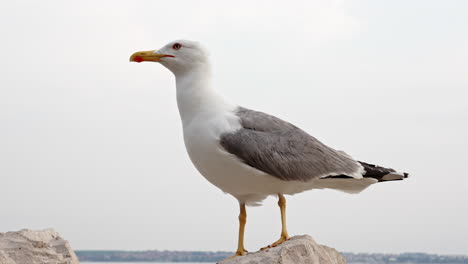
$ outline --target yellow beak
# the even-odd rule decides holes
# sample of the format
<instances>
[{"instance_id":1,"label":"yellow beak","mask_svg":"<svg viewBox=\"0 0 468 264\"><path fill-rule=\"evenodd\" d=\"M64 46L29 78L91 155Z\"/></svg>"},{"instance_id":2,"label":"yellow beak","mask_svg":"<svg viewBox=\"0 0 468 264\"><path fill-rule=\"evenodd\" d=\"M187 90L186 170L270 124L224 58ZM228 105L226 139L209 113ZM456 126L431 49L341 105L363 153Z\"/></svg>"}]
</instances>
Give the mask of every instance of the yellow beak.
<instances>
[{"instance_id":1,"label":"yellow beak","mask_svg":"<svg viewBox=\"0 0 468 264\"><path fill-rule=\"evenodd\" d=\"M148 61L159 62L161 58L166 57L175 57L172 55L170 55L158 53L157 52L153 50L154 51L141 51L133 53L130 58L130 62L137 62L139 63L144 61Z\"/></svg>"}]
</instances>

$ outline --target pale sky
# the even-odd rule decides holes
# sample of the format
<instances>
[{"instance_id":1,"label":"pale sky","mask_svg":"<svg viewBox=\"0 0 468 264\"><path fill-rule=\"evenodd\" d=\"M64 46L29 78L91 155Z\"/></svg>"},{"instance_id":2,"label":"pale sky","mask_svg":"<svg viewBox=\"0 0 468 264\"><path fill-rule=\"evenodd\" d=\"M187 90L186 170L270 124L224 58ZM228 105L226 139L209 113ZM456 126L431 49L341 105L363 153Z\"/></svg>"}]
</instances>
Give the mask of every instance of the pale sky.
<instances>
[{"instance_id":1,"label":"pale sky","mask_svg":"<svg viewBox=\"0 0 468 264\"><path fill-rule=\"evenodd\" d=\"M1 61L0 90L0 232L29 228L38 229L53 227L77 249L236 250L238 202L211 185L195 170L185 151L175 97L174 76L161 65L128 63L128 58L134 51L156 49L175 39L185 38L199 41L209 48L214 67L215 85L230 100L246 107L267 112L294 123L330 146L344 150L357 159L409 172L414 176L406 181L377 184L357 196L329 190L308 192L288 197L288 227L291 235L310 234L319 242L343 251L364 252L417 252L468 254L466 239L468 235L468 154L468 1L395 1L373 0L339 1L296 1L294 6L285 1L170 1L90 1L18 1L0 2ZM260 207L249 207L245 247L252 252L276 240L280 232L280 218L275 199L270 198Z\"/></svg>"}]
</instances>

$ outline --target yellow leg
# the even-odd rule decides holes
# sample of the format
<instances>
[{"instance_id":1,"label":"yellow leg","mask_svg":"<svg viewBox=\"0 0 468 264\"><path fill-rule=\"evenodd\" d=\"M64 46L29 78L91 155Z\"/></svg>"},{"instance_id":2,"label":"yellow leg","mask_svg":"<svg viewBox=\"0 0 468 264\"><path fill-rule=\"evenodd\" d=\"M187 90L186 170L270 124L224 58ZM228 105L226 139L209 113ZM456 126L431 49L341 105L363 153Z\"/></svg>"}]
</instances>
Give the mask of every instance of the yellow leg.
<instances>
[{"instance_id":1,"label":"yellow leg","mask_svg":"<svg viewBox=\"0 0 468 264\"><path fill-rule=\"evenodd\" d=\"M268 248L274 247L290 239L287 231L286 222L286 201L285 197L281 194L278 194L278 198L279 198L278 202L278 206L280 207L281 216L282 228L280 239L279 239L275 242L272 244L263 248L260 250L264 250Z\"/></svg>"},{"instance_id":2,"label":"yellow leg","mask_svg":"<svg viewBox=\"0 0 468 264\"><path fill-rule=\"evenodd\" d=\"M245 204L240 202L239 226L239 229L238 246L236 253L232 256L226 259L230 259L238 256L242 256L246 255L247 251L244 247L244 234L246 221L247 217Z\"/></svg>"}]
</instances>

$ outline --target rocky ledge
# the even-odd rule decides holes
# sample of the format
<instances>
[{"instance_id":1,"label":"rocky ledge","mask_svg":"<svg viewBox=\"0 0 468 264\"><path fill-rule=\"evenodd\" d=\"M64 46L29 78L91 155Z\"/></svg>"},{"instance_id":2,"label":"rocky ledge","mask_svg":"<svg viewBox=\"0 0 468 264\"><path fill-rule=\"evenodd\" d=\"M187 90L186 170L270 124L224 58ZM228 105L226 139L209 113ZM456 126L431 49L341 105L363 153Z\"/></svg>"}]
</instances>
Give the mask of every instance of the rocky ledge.
<instances>
[{"instance_id":1,"label":"rocky ledge","mask_svg":"<svg viewBox=\"0 0 468 264\"><path fill-rule=\"evenodd\" d=\"M266 250L248 254L245 256L241 256L219 262L219 264L253 264L262 263L268 264L272 263L277 264L344 264L346 263L344 258L337 250L317 243L309 235L304 235L302 236L295 236L276 247L272 248Z\"/></svg>"},{"instance_id":2,"label":"rocky ledge","mask_svg":"<svg viewBox=\"0 0 468 264\"><path fill-rule=\"evenodd\" d=\"M36 231L24 229L17 232L0 233L0 264L79 264L79 260L67 241L60 237L58 233L52 229L41 230ZM294 237L279 246L265 250L226 260L219 262L221 264L253 264L257 263L268 264L272 263L277 264L346 264L345 259L339 252L332 248L318 244L308 235Z\"/></svg>"},{"instance_id":3,"label":"rocky ledge","mask_svg":"<svg viewBox=\"0 0 468 264\"><path fill-rule=\"evenodd\" d=\"M0 264L79 264L79 261L77 257L67 241L61 238L59 234L54 229L49 229L36 231L25 229L15 232L0 233Z\"/></svg>"}]
</instances>

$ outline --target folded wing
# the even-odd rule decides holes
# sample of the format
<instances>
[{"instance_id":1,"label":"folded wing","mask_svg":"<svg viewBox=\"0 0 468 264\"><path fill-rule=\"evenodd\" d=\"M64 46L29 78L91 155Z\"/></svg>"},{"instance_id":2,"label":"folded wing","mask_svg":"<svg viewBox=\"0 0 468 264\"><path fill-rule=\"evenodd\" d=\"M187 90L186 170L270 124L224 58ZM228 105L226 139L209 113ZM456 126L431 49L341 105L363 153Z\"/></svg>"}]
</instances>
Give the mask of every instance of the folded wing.
<instances>
[{"instance_id":1,"label":"folded wing","mask_svg":"<svg viewBox=\"0 0 468 264\"><path fill-rule=\"evenodd\" d=\"M308 181L317 178L345 175L356 179L363 178L364 170L363 166L344 152L335 150L325 145L299 128L274 116L240 107L236 112L242 124L242 128L234 132L221 135L220 144L226 151L234 155L246 164L279 179L286 181Z\"/></svg>"}]
</instances>

